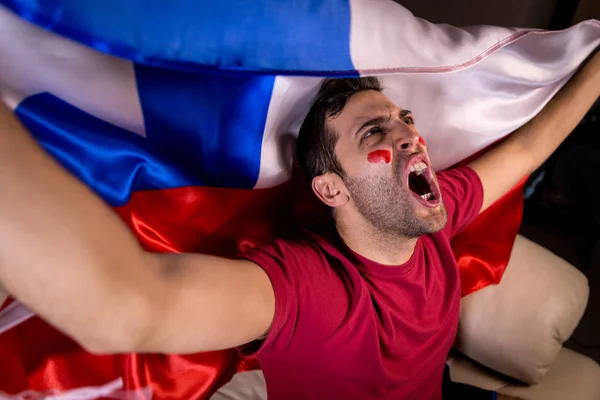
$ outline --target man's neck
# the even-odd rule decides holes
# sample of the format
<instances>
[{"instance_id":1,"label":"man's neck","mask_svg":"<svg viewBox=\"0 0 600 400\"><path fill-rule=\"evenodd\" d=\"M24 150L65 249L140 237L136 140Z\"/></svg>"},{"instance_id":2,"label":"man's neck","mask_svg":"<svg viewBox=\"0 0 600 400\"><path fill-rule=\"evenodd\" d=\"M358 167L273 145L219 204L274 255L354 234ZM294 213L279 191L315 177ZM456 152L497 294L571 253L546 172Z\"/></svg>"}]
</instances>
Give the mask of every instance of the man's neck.
<instances>
[{"instance_id":1,"label":"man's neck","mask_svg":"<svg viewBox=\"0 0 600 400\"><path fill-rule=\"evenodd\" d=\"M357 226L355 225L350 228L341 224L336 223L337 230L341 238L350 249L364 257L370 260L384 265L395 266L401 265L409 261L413 253L418 239L416 238L409 238L395 234L388 234L378 231L374 227L361 224Z\"/></svg>"}]
</instances>

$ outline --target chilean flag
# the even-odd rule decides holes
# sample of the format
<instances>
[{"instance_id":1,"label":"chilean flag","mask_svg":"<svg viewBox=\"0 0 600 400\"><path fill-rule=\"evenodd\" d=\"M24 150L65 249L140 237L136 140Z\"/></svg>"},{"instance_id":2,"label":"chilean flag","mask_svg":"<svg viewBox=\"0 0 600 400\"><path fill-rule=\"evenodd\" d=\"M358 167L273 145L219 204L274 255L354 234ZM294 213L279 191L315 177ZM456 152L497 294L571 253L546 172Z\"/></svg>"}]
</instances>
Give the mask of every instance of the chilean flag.
<instances>
[{"instance_id":1,"label":"chilean flag","mask_svg":"<svg viewBox=\"0 0 600 400\"><path fill-rule=\"evenodd\" d=\"M323 77L381 75L386 93L396 104L412 108L436 169L446 169L483 150L527 122L551 99L600 43L600 22L591 20L557 32L484 26L461 28L429 23L389 0L317 0L297 2L221 0L217 2L138 0L123 1L111 0L0 0L0 96L51 155L107 202L130 227L147 250L165 252L201 252L226 256L263 244L292 229L314 212L313 199L294 171L294 143L298 130ZM8 298L0 310L0 399L31 398L74 399L110 398L127 399L207 399L237 371L258 367L253 360L242 360L234 350L182 356L147 354L91 355L18 302ZM522 195L518 186L453 240L461 274L464 295L500 281L521 219Z\"/></svg>"}]
</instances>

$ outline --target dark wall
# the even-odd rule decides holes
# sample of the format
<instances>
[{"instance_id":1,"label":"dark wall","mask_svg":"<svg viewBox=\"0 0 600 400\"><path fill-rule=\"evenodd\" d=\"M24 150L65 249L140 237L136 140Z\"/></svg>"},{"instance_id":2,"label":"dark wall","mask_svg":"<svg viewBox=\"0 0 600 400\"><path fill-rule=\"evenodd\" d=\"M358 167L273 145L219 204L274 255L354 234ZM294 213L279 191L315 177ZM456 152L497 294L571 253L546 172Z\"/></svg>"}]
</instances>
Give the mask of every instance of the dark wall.
<instances>
[{"instance_id":1,"label":"dark wall","mask_svg":"<svg viewBox=\"0 0 600 400\"><path fill-rule=\"evenodd\" d=\"M600 0L580 0L574 16L573 22L576 23L588 19L600 19Z\"/></svg>"},{"instance_id":2,"label":"dark wall","mask_svg":"<svg viewBox=\"0 0 600 400\"><path fill-rule=\"evenodd\" d=\"M412 11L415 15L436 23L447 23L458 26L476 25L480 24L551 29L560 29L580 21L593 18L600 19L600 0L503 0L499 1L479 0L395 0Z\"/></svg>"}]
</instances>

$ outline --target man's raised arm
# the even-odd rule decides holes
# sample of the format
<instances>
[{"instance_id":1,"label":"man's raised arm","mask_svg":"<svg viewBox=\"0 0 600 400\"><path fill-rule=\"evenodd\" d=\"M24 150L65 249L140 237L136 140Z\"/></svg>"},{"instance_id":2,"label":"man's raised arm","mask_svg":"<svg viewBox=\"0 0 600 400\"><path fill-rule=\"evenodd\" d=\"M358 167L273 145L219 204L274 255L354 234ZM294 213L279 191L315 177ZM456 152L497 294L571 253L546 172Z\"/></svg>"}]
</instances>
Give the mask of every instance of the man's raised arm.
<instances>
[{"instance_id":1,"label":"man's raised arm","mask_svg":"<svg viewBox=\"0 0 600 400\"><path fill-rule=\"evenodd\" d=\"M600 52L597 52L543 109L536 117L510 135L507 139L490 151L469 164L479 176L483 184L484 196L482 211L492 204L514 186L525 176L531 173L545 161L574 129L597 99L600 94Z\"/></svg>"},{"instance_id":2,"label":"man's raised arm","mask_svg":"<svg viewBox=\"0 0 600 400\"><path fill-rule=\"evenodd\" d=\"M235 261L204 255L161 255L144 252L123 222L92 192L57 164L30 136L4 105L0 102L0 285L19 300L90 350L97 352L127 352L131 351L184 353L213 350L241 345L262 336L270 325L274 312L274 294L267 275L260 267L248 261Z\"/></svg>"}]
</instances>

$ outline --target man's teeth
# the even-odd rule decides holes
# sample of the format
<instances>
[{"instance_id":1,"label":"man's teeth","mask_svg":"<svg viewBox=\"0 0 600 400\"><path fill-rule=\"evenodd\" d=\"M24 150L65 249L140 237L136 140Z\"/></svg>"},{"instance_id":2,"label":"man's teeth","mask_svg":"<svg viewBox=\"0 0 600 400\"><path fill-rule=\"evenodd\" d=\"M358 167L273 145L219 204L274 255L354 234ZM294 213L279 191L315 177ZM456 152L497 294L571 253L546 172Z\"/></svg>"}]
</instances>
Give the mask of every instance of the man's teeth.
<instances>
[{"instance_id":1,"label":"man's teeth","mask_svg":"<svg viewBox=\"0 0 600 400\"><path fill-rule=\"evenodd\" d=\"M421 195L421 196L424 200L428 200L432 198L434 193L430 192L429 193Z\"/></svg>"},{"instance_id":2,"label":"man's teeth","mask_svg":"<svg viewBox=\"0 0 600 400\"><path fill-rule=\"evenodd\" d=\"M421 175L424 170L427 169L427 165L423 162L419 162L410 167L410 172L414 172L418 175Z\"/></svg>"}]
</instances>

